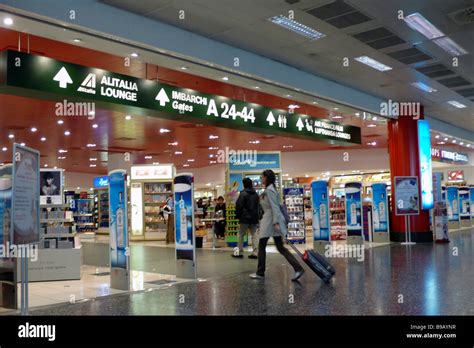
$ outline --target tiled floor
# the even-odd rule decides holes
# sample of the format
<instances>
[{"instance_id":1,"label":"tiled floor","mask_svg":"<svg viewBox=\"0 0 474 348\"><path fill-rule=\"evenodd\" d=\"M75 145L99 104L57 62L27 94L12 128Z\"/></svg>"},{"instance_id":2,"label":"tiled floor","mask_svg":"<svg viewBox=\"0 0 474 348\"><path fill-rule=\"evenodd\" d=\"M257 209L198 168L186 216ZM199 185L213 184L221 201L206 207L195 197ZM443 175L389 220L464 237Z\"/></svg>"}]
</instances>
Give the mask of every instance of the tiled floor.
<instances>
[{"instance_id":1,"label":"tiled floor","mask_svg":"<svg viewBox=\"0 0 474 348\"><path fill-rule=\"evenodd\" d=\"M31 282L29 285L29 308L45 306L62 303L78 303L88 301L95 298L105 296L127 292L110 288L110 275L104 275L110 271L108 268L91 266L81 266L81 280L52 281L48 282ZM149 289L165 288L189 280L179 279L174 276L138 271L131 271L131 287L130 291L143 291ZM3 308L0 313L9 311Z\"/></svg>"}]
</instances>

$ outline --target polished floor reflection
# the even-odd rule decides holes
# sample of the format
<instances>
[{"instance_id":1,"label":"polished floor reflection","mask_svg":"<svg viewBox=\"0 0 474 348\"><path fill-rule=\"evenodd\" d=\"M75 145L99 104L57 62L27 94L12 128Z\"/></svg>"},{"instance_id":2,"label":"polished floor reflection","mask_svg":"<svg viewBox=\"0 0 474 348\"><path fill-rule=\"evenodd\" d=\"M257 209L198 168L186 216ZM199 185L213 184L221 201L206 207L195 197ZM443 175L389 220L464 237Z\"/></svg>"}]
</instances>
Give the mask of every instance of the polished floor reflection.
<instances>
[{"instance_id":1,"label":"polished floor reflection","mask_svg":"<svg viewBox=\"0 0 474 348\"><path fill-rule=\"evenodd\" d=\"M419 244L412 246L394 244L365 250L363 262L353 258L332 258L338 272L330 285L325 285L308 270L299 283L291 282L292 271L280 255L272 254L265 281L252 280L248 276L248 259L242 272L228 274L201 281L178 283L171 287L150 290L144 292L116 294L81 303L58 305L30 311L32 315L474 315L473 293L474 283L474 233L473 229L452 233L450 244ZM220 260L234 267L242 260L231 259L228 254Z\"/></svg>"}]
</instances>

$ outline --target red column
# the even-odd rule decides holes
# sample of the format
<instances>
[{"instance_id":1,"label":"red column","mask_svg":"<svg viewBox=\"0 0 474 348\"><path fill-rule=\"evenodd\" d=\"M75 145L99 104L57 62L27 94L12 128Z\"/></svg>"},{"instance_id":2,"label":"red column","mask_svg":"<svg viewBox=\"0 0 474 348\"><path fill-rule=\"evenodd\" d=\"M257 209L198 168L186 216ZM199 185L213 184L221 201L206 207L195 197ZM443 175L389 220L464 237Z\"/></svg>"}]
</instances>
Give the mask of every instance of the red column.
<instances>
[{"instance_id":1,"label":"red column","mask_svg":"<svg viewBox=\"0 0 474 348\"><path fill-rule=\"evenodd\" d=\"M420 183L420 175L418 147L417 120L412 117L406 116L401 116L396 120L390 120L388 124L388 147L389 151L392 191L391 228L390 239L395 242L401 242L405 241L405 216L395 216L393 193L395 176L417 176ZM411 240L414 242L432 242L433 238L429 222L429 210L421 210L421 214L408 217L410 220ZM420 119L423 119L423 108L421 107L421 115ZM419 196L421 198L421 191Z\"/></svg>"}]
</instances>

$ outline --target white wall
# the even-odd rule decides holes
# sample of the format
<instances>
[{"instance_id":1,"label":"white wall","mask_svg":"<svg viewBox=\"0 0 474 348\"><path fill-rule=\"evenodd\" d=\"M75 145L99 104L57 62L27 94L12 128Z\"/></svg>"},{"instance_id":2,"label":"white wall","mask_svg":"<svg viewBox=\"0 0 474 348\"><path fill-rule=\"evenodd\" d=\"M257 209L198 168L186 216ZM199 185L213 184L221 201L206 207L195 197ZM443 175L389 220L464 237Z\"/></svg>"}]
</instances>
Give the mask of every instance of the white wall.
<instances>
[{"instance_id":1,"label":"white wall","mask_svg":"<svg viewBox=\"0 0 474 348\"><path fill-rule=\"evenodd\" d=\"M93 178L99 176L95 174L79 173L65 171L64 173L65 177L65 189L70 190L76 190L77 192L77 187L81 187L81 191L86 191L90 189L88 188L93 188Z\"/></svg>"}]
</instances>

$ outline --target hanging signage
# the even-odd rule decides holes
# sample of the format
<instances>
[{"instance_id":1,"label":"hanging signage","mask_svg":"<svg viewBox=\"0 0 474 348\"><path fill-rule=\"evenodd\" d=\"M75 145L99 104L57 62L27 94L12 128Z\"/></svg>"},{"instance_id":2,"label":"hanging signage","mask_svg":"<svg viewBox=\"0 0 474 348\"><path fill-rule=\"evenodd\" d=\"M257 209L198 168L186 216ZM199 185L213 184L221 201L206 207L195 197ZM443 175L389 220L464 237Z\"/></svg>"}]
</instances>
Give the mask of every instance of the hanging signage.
<instances>
[{"instance_id":1,"label":"hanging signage","mask_svg":"<svg viewBox=\"0 0 474 348\"><path fill-rule=\"evenodd\" d=\"M439 202L444 201L442 191L443 193L442 186L442 177L443 173L439 172L435 172L432 176L433 185L434 203Z\"/></svg>"},{"instance_id":2,"label":"hanging signage","mask_svg":"<svg viewBox=\"0 0 474 348\"><path fill-rule=\"evenodd\" d=\"M447 194L447 202L448 220L451 221L459 221L459 191L458 187L452 186L450 186L446 188Z\"/></svg>"},{"instance_id":3,"label":"hanging signage","mask_svg":"<svg viewBox=\"0 0 474 348\"><path fill-rule=\"evenodd\" d=\"M464 180L464 171L462 170L458 170L454 171L448 171L448 181L451 182L463 182Z\"/></svg>"},{"instance_id":4,"label":"hanging signage","mask_svg":"<svg viewBox=\"0 0 474 348\"><path fill-rule=\"evenodd\" d=\"M175 213L175 234L176 248L177 270L177 276L181 275L184 278L196 277L196 258L194 238L195 238L194 211L194 178L192 174L185 173L181 174L177 174L174 179L174 191Z\"/></svg>"},{"instance_id":5,"label":"hanging signage","mask_svg":"<svg viewBox=\"0 0 474 348\"><path fill-rule=\"evenodd\" d=\"M242 179L243 181L243 174L239 173L230 173L229 176L229 185L227 189L227 202L231 204L235 205L239 195L239 192L244 189L243 188Z\"/></svg>"},{"instance_id":6,"label":"hanging signage","mask_svg":"<svg viewBox=\"0 0 474 348\"><path fill-rule=\"evenodd\" d=\"M111 267L114 268L128 269L128 237L127 206L127 194L126 177L127 175L125 170L116 170L109 173L109 209L110 231L110 249Z\"/></svg>"},{"instance_id":7,"label":"hanging signage","mask_svg":"<svg viewBox=\"0 0 474 348\"><path fill-rule=\"evenodd\" d=\"M470 192L469 187L460 187L458 192L459 196L459 205L460 213L459 211L460 219L463 220L470 220L471 216L470 208Z\"/></svg>"},{"instance_id":8,"label":"hanging signage","mask_svg":"<svg viewBox=\"0 0 474 348\"><path fill-rule=\"evenodd\" d=\"M13 149L13 180L12 203L12 211L11 228L13 235L13 244L26 244L39 242L39 232L40 222L39 218L40 176L39 160L40 156L39 152L24 146L21 146L15 143Z\"/></svg>"},{"instance_id":9,"label":"hanging signage","mask_svg":"<svg viewBox=\"0 0 474 348\"><path fill-rule=\"evenodd\" d=\"M151 165L131 166L131 180L152 180L173 179L173 164L168 164L166 165Z\"/></svg>"},{"instance_id":10,"label":"hanging signage","mask_svg":"<svg viewBox=\"0 0 474 348\"><path fill-rule=\"evenodd\" d=\"M313 181L311 184L311 192L313 212L313 237L314 241L330 241L329 199L328 194L328 185L327 181Z\"/></svg>"},{"instance_id":11,"label":"hanging signage","mask_svg":"<svg viewBox=\"0 0 474 348\"><path fill-rule=\"evenodd\" d=\"M418 215L420 211L419 200L419 194L418 177L414 176L395 176L394 179L395 186L394 190L395 208L395 215Z\"/></svg>"},{"instance_id":12,"label":"hanging signage","mask_svg":"<svg viewBox=\"0 0 474 348\"><path fill-rule=\"evenodd\" d=\"M346 220L347 236L362 236L362 196L361 198L362 190L362 184L358 182L354 182L345 184L346 208Z\"/></svg>"},{"instance_id":13,"label":"hanging signage","mask_svg":"<svg viewBox=\"0 0 474 348\"><path fill-rule=\"evenodd\" d=\"M428 120L417 120L418 128L418 149L420 173L421 199L421 209L432 209L434 206L433 193L432 176L431 153L430 128Z\"/></svg>"},{"instance_id":14,"label":"hanging signage","mask_svg":"<svg viewBox=\"0 0 474 348\"><path fill-rule=\"evenodd\" d=\"M109 184L109 180L108 176L102 176L100 177L95 177L93 181L93 185L95 189L108 188Z\"/></svg>"},{"instance_id":15,"label":"hanging signage","mask_svg":"<svg viewBox=\"0 0 474 348\"><path fill-rule=\"evenodd\" d=\"M0 77L7 76L4 82L7 92L38 97L38 93L34 94L25 90L43 92L49 98L58 96L93 100L99 102L114 104L116 107L125 106L124 110L130 111L130 106L148 110L146 115L150 115L150 111L155 111L154 116L185 122L197 122L261 133L269 133L308 139L326 141L332 144L361 144L361 131L359 127L342 124L324 119L317 119L307 115L291 113L289 111L265 107L261 105L231 99L226 97L202 93L198 91L169 85L150 80L140 79L103 70L60 61L45 57L13 51L6 51L4 59L7 65L0 73Z\"/></svg>"},{"instance_id":16,"label":"hanging signage","mask_svg":"<svg viewBox=\"0 0 474 348\"><path fill-rule=\"evenodd\" d=\"M375 183L371 185L372 189L372 209L373 231L376 232L388 232L388 214L387 205L388 207L387 198L387 185L383 183Z\"/></svg>"},{"instance_id":17,"label":"hanging signage","mask_svg":"<svg viewBox=\"0 0 474 348\"><path fill-rule=\"evenodd\" d=\"M436 148L432 147L434 148L431 148L431 154L432 160L451 164L468 164L469 162L469 155L465 153L460 153L452 151Z\"/></svg>"},{"instance_id":18,"label":"hanging signage","mask_svg":"<svg viewBox=\"0 0 474 348\"><path fill-rule=\"evenodd\" d=\"M280 156L280 152L270 153L261 153L251 150L246 151L235 151L235 155L231 153L228 157L229 169L232 171L250 171L271 169L276 170L280 170L281 164Z\"/></svg>"}]
</instances>

